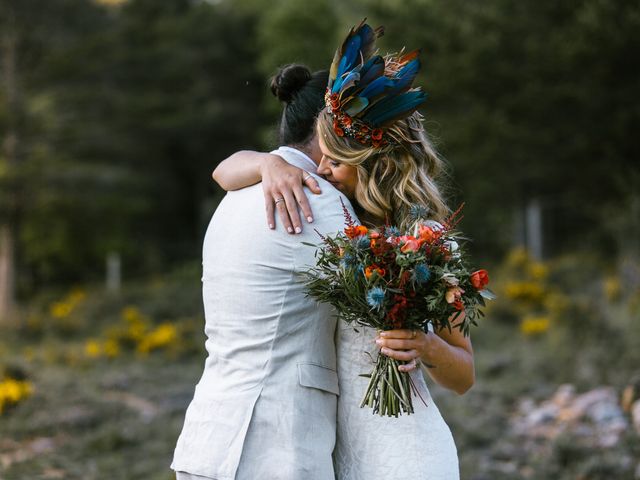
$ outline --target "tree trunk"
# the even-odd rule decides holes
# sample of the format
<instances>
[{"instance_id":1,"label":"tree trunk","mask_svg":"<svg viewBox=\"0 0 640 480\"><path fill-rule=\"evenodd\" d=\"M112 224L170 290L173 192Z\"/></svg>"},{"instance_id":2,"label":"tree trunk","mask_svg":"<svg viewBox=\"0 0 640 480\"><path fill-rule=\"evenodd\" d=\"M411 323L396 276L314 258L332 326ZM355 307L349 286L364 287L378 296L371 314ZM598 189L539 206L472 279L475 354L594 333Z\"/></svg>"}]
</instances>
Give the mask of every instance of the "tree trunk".
<instances>
[{"instance_id":1,"label":"tree trunk","mask_svg":"<svg viewBox=\"0 0 640 480\"><path fill-rule=\"evenodd\" d=\"M0 325L9 323L14 311L15 302L14 298L15 294L14 261L14 243L13 232L9 225L0 225Z\"/></svg>"},{"instance_id":2,"label":"tree trunk","mask_svg":"<svg viewBox=\"0 0 640 480\"><path fill-rule=\"evenodd\" d=\"M16 55L17 39L9 18L9 25L3 25L0 49L0 54L2 81L0 85L3 89L8 107L8 125L2 143L2 153L8 168L9 176L14 173L18 160L17 155L19 142L16 125L16 119L19 106L19 98L17 84L17 68ZM8 186L9 190L8 201L0 221L0 324L9 322L14 313L15 299L15 259L16 217L17 211L15 185L10 181Z\"/></svg>"}]
</instances>

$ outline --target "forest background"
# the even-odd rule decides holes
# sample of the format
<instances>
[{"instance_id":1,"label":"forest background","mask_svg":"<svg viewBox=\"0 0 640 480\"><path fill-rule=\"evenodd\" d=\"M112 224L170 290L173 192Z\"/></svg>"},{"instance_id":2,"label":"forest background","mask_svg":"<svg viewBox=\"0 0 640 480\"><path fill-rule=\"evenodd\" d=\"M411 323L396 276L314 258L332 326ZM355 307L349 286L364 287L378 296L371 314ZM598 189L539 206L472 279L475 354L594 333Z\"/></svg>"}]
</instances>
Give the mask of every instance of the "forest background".
<instances>
[{"instance_id":1,"label":"forest background","mask_svg":"<svg viewBox=\"0 0 640 480\"><path fill-rule=\"evenodd\" d=\"M464 478L640 478L640 403L635 428L634 403L640 395L640 183L638 128L640 124L640 5L628 0L507 1L415 0L283 1L247 0L0 0L0 478L171 478L170 455L205 355L199 279L201 243L208 222L223 193L209 176L219 161L238 149L272 149L281 106L268 90L268 79L285 63L301 62L315 70L326 68L346 30L364 17L387 28L379 44L383 51L422 48L423 68L417 81L430 95L423 109L427 128L450 167L449 204L465 203L463 228L477 264L489 267L499 298L474 334L479 382L469 394L459 398L432 387L458 441ZM614 438L603 446L596 437Z\"/></svg>"}]
</instances>

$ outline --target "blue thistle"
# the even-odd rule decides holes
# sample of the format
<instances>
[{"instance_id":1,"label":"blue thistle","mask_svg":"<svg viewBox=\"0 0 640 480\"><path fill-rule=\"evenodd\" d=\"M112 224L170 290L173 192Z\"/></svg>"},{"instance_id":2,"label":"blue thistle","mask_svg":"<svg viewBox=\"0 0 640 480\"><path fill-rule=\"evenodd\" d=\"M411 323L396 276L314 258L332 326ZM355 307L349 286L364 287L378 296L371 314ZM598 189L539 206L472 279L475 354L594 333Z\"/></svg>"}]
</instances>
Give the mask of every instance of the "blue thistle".
<instances>
[{"instance_id":1,"label":"blue thistle","mask_svg":"<svg viewBox=\"0 0 640 480\"><path fill-rule=\"evenodd\" d=\"M414 204L410 207L409 214L410 219L415 220L413 221L423 220L428 218L429 210L428 208L421 205Z\"/></svg>"},{"instance_id":2,"label":"blue thistle","mask_svg":"<svg viewBox=\"0 0 640 480\"><path fill-rule=\"evenodd\" d=\"M364 235L357 237L355 240L357 249L366 249L370 247L370 242L369 238L365 235Z\"/></svg>"},{"instance_id":3,"label":"blue thistle","mask_svg":"<svg viewBox=\"0 0 640 480\"><path fill-rule=\"evenodd\" d=\"M431 272L429 268L425 263L416 265L413 273L413 277L415 281L419 284L423 284L429 281L431 276Z\"/></svg>"},{"instance_id":4,"label":"blue thistle","mask_svg":"<svg viewBox=\"0 0 640 480\"><path fill-rule=\"evenodd\" d=\"M375 309L379 309L382 307L385 297L385 291L380 287L374 287L368 291L367 296L367 301L368 305Z\"/></svg>"},{"instance_id":5,"label":"blue thistle","mask_svg":"<svg viewBox=\"0 0 640 480\"><path fill-rule=\"evenodd\" d=\"M341 260L340 263L342 267L347 268L353 267L356 263L356 259L352 254L348 253L346 253Z\"/></svg>"},{"instance_id":6,"label":"blue thistle","mask_svg":"<svg viewBox=\"0 0 640 480\"><path fill-rule=\"evenodd\" d=\"M385 229L385 235L388 237L392 237L390 236L396 237L401 235L400 231L397 227L393 226L387 226Z\"/></svg>"}]
</instances>

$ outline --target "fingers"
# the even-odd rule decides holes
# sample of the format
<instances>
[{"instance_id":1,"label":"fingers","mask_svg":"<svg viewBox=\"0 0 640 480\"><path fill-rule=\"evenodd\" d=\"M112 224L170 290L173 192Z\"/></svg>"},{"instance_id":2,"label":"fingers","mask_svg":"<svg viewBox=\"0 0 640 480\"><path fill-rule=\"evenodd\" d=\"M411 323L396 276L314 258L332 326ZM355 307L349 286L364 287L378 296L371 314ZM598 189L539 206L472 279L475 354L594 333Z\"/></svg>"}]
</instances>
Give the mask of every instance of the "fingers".
<instances>
[{"instance_id":1,"label":"fingers","mask_svg":"<svg viewBox=\"0 0 640 480\"><path fill-rule=\"evenodd\" d=\"M288 208L286 198L283 194L280 197L274 200L276 209L280 220L283 226L287 231L289 233L294 233L294 229L288 212ZM291 203L291 200L288 202Z\"/></svg>"},{"instance_id":2,"label":"fingers","mask_svg":"<svg viewBox=\"0 0 640 480\"><path fill-rule=\"evenodd\" d=\"M404 372L409 372L416 369L417 368L419 364L419 360L415 358L409 362L405 364L401 365L398 366L398 370Z\"/></svg>"},{"instance_id":3,"label":"fingers","mask_svg":"<svg viewBox=\"0 0 640 480\"><path fill-rule=\"evenodd\" d=\"M275 229L275 214L274 216L275 208L274 201L273 197L269 195L265 195L265 207L268 227L271 229Z\"/></svg>"},{"instance_id":4,"label":"fingers","mask_svg":"<svg viewBox=\"0 0 640 480\"><path fill-rule=\"evenodd\" d=\"M390 349L399 350L409 350L418 348L418 342L410 339L409 340L395 339L384 339L380 338L376 340L376 344L380 347L385 347Z\"/></svg>"},{"instance_id":5,"label":"fingers","mask_svg":"<svg viewBox=\"0 0 640 480\"><path fill-rule=\"evenodd\" d=\"M320 194L321 190L317 181L313 176L306 172L303 172L303 176L302 180L303 184L307 186L313 194Z\"/></svg>"},{"instance_id":6,"label":"fingers","mask_svg":"<svg viewBox=\"0 0 640 480\"><path fill-rule=\"evenodd\" d=\"M391 330L383 331L379 333L380 337L384 338L405 339L415 339L420 333L420 331L407 329L397 329L395 330Z\"/></svg>"},{"instance_id":7,"label":"fingers","mask_svg":"<svg viewBox=\"0 0 640 480\"><path fill-rule=\"evenodd\" d=\"M298 202L293 192L294 191L283 191L282 194L285 201L287 213L289 217L295 233L302 233L302 224L301 219L298 208Z\"/></svg>"},{"instance_id":8,"label":"fingers","mask_svg":"<svg viewBox=\"0 0 640 480\"><path fill-rule=\"evenodd\" d=\"M303 215L309 223L313 223L313 217L311 208L306 195L302 187L303 186L297 186L293 188L293 193L299 206L302 211Z\"/></svg>"},{"instance_id":9,"label":"fingers","mask_svg":"<svg viewBox=\"0 0 640 480\"><path fill-rule=\"evenodd\" d=\"M381 353L391 358L398 360L409 362L420 356L416 350L410 350L404 351L394 350L387 348L382 348Z\"/></svg>"}]
</instances>

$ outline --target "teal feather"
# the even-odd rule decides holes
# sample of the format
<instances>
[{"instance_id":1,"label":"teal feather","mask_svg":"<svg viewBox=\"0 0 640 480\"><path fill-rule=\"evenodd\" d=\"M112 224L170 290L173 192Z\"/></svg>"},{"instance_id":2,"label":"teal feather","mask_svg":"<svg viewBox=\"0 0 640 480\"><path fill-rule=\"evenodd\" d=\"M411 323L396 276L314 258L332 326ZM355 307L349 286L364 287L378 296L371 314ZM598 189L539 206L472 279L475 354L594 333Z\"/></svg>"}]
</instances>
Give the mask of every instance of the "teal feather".
<instances>
[{"instance_id":1,"label":"teal feather","mask_svg":"<svg viewBox=\"0 0 640 480\"><path fill-rule=\"evenodd\" d=\"M405 118L415 111L426 99L426 93L421 90L415 89L392 97L388 97L376 103L373 107L369 108L362 117L362 120L375 127L381 127L400 118Z\"/></svg>"},{"instance_id":2,"label":"teal feather","mask_svg":"<svg viewBox=\"0 0 640 480\"><path fill-rule=\"evenodd\" d=\"M348 102L344 105L343 110L346 113L351 116L355 116L367 107L369 103L368 99L360 96L355 96Z\"/></svg>"}]
</instances>

